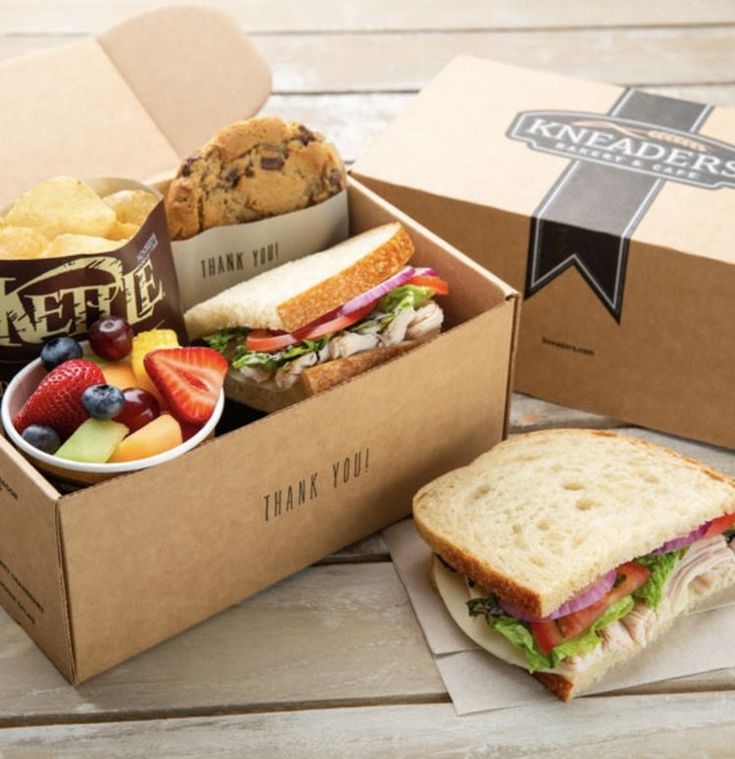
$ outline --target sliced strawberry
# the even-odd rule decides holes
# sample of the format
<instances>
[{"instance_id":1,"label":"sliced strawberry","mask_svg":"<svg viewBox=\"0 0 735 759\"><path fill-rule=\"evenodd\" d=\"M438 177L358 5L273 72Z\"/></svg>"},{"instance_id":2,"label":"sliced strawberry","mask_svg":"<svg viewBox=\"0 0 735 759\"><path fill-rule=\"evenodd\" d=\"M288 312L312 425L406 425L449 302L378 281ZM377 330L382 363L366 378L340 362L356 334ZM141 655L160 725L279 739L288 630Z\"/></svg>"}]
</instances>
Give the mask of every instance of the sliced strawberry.
<instances>
[{"instance_id":1,"label":"sliced strawberry","mask_svg":"<svg viewBox=\"0 0 735 759\"><path fill-rule=\"evenodd\" d=\"M149 352L144 359L145 370L170 406L171 412L177 420L185 424L200 424L209 419L216 405L229 365L227 359L221 354L213 349L202 347L184 347L180 348L160 349Z\"/></svg>"},{"instance_id":2,"label":"sliced strawberry","mask_svg":"<svg viewBox=\"0 0 735 759\"><path fill-rule=\"evenodd\" d=\"M69 437L89 416L81 404L81 396L85 389L92 385L105 383L104 375L100 367L90 361L82 359L72 359L64 362L55 368L44 378L13 419L13 425L20 434L30 424L49 425L63 438Z\"/></svg>"}]
</instances>

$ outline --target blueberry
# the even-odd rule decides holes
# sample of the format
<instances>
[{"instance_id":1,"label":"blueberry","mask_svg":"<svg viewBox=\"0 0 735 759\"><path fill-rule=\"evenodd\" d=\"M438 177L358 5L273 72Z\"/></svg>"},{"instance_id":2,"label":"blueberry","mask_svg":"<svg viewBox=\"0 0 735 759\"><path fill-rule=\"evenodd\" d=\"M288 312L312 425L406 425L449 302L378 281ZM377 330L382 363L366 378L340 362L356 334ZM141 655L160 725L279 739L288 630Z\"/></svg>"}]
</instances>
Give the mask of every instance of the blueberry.
<instances>
[{"instance_id":1,"label":"blueberry","mask_svg":"<svg viewBox=\"0 0 735 759\"><path fill-rule=\"evenodd\" d=\"M50 371L62 363L68 360L81 358L83 353L82 348L77 341L69 337L57 337L51 339L44 344L41 350L41 359L43 364L47 371Z\"/></svg>"},{"instance_id":2,"label":"blueberry","mask_svg":"<svg viewBox=\"0 0 735 759\"><path fill-rule=\"evenodd\" d=\"M27 443L43 452L50 454L54 454L61 445L61 440L57 432L50 426L33 424L24 429L21 436Z\"/></svg>"},{"instance_id":3,"label":"blueberry","mask_svg":"<svg viewBox=\"0 0 735 759\"><path fill-rule=\"evenodd\" d=\"M82 394L81 399L82 405L90 416L102 420L112 419L120 414L125 403L125 398L123 393L119 388L106 384L98 384L87 387Z\"/></svg>"}]
</instances>

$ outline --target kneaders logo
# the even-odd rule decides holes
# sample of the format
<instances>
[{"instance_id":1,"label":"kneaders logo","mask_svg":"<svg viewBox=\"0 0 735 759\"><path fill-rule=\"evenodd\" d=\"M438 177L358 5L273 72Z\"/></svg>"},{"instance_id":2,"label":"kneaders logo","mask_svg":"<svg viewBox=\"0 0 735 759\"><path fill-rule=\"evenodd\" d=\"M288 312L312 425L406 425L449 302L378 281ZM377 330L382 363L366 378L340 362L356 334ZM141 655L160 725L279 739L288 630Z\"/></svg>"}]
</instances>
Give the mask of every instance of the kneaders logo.
<instances>
[{"instance_id":1,"label":"kneaders logo","mask_svg":"<svg viewBox=\"0 0 735 759\"><path fill-rule=\"evenodd\" d=\"M90 318L113 311L122 314L133 326L151 317L157 304L163 301L166 296L161 279L156 275L149 253L157 246L157 238L153 234L138 257L139 265L133 270L125 273L123 263L118 257L101 255L85 255L45 270L30 279L20 283L16 277L0 277L0 349L14 349L26 345L39 345L45 338L57 335L73 335L85 333Z\"/></svg>"},{"instance_id":2,"label":"kneaders logo","mask_svg":"<svg viewBox=\"0 0 735 759\"><path fill-rule=\"evenodd\" d=\"M629 119L591 113L559 111L531 111L518 114L508 133L508 137L526 142L531 148L543 152L611 166L708 189L735 187L735 147L703 136Z\"/></svg>"},{"instance_id":3,"label":"kneaders logo","mask_svg":"<svg viewBox=\"0 0 735 759\"><path fill-rule=\"evenodd\" d=\"M509 139L523 141L529 149L570 159L532 215L524 297L528 299L568 269L574 267L616 321L621 322L630 239L667 180L707 190L735 189L735 146L697 134L711 111L709 106L626 89L606 114L573 111L535 110L518 113L506 134Z\"/></svg>"}]
</instances>

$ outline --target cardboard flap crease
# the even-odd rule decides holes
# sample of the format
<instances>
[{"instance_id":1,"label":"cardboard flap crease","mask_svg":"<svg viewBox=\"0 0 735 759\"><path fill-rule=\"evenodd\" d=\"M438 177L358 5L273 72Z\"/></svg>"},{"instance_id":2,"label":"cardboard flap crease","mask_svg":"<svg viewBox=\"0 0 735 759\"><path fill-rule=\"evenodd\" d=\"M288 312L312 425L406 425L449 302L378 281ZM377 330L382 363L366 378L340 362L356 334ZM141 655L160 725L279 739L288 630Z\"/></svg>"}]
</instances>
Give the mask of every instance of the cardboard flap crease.
<instances>
[{"instance_id":1,"label":"cardboard flap crease","mask_svg":"<svg viewBox=\"0 0 735 759\"><path fill-rule=\"evenodd\" d=\"M13 129L5 129L0 150L3 174L0 186L0 207L12 202L20 192L53 175L128 177L143 180L153 176L171 175L182 159L226 123L253 115L270 93L270 70L234 20L219 10L197 6L158 9L132 18L101 35L0 63L0 101L12 104Z\"/></svg>"}]
</instances>

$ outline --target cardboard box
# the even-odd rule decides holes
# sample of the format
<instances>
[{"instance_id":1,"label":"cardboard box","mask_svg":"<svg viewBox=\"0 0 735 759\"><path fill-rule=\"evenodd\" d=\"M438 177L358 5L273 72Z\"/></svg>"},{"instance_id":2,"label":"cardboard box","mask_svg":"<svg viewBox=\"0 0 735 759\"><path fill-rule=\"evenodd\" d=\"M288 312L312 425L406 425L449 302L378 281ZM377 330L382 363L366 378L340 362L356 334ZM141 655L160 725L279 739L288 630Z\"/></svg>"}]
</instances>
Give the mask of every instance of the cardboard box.
<instances>
[{"instance_id":1,"label":"cardboard box","mask_svg":"<svg viewBox=\"0 0 735 759\"><path fill-rule=\"evenodd\" d=\"M416 245L415 264L435 267L450 284L452 294L444 299L445 330L439 337L334 389L221 436L168 463L62 495L5 440L0 438L0 602L71 682L79 683L229 606L335 550L409 514L412 494L426 481L467 462L505 436L518 308L516 292L354 181L347 190L352 234L397 219L404 224ZM115 134L115 140L126 139L126 155L108 163L94 139L91 158L84 153L39 169L20 179L24 185L59 171L143 176L172 155L168 149L152 157L162 133L150 128L148 143L137 134ZM190 9L184 19L178 9L145 16L139 40L128 23L130 61L138 55L149 32L155 42L197 32L203 22L199 13L221 15L208 10ZM91 55L94 73L104 56L95 40L16 62L22 71L35 71L26 84L35 87L47 54L57 71ZM0 75L0 91L17 71L8 63ZM155 75L163 100L171 94L162 75ZM150 26L156 17L167 33L157 39ZM155 90L148 90L148 113L156 112ZM97 118L93 97L84 117ZM219 47L227 38L225 26L215 38ZM230 118L220 112L215 127ZM178 119L164 122L173 129Z\"/></svg>"},{"instance_id":2,"label":"cardboard box","mask_svg":"<svg viewBox=\"0 0 735 759\"><path fill-rule=\"evenodd\" d=\"M374 143L353 169L355 176L525 294L516 373L516 389L539 397L716 444L735 448L735 339L735 247L735 111L707 106L461 56L450 64Z\"/></svg>"}]
</instances>

